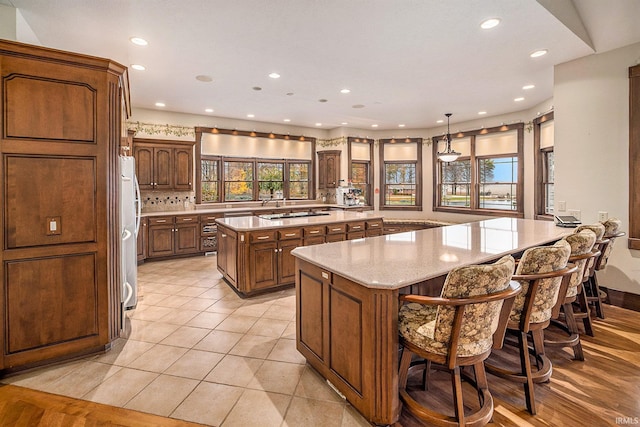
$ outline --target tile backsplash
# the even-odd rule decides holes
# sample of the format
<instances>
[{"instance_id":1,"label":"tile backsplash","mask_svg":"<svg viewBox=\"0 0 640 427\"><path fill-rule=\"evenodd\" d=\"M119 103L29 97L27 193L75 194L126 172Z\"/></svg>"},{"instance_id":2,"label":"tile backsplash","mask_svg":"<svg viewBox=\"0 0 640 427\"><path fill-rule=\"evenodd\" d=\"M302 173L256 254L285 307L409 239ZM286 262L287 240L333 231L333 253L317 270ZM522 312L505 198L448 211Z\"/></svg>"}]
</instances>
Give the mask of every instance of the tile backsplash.
<instances>
[{"instance_id":1,"label":"tile backsplash","mask_svg":"<svg viewBox=\"0 0 640 427\"><path fill-rule=\"evenodd\" d=\"M147 192L141 192L142 206L142 212L177 211L191 210L195 209L195 192L171 192L149 191Z\"/></svg>"}]
</instances>

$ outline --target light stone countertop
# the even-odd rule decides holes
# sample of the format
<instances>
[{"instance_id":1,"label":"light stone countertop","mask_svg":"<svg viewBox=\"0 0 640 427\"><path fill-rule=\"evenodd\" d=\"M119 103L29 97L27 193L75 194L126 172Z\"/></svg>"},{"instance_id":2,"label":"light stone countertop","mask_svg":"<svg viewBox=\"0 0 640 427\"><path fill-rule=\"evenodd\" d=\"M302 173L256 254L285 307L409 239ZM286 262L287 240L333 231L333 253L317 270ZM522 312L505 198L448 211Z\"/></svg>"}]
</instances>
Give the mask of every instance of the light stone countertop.
<instances>
[{"instance_id":1,"label":"light stone countertop","mask_svg":"<svg viewBox=\"0 0 640 427\"><path fill-rule=\"evenodd\" d=\"M228 227L236 231L254 231L268 229L314 225L327 224L339 222L363 220L382 219L382 215L371 212L328 211L326 215L322 215L305 217L274 219L266 219L255 216L248 216L221 218L215 220L218 223Z\"/></svg>"},{"instance_id":2,"label":"light stone countertop","mask_svg":"<svg viewBox=\"0 0 640 427\"><path fill-rule=\"evenodd\" d=\"M254 206L250 206L234 207L230 208L222 207L203 208L176 210L157 211L141 212L142 217L166 216L185 215L216 214L247 212L262 211L268 212L292 209L338 209L347 211L362 208L371 208L368 206L343 206L335 204L324 204L320 203L306 204L291 204L281 205L277 207L273 201L265 206L258 205Z\"/></svg>"},{"instance_id":3,"label":"light stone countertop","mask_svg":"<svg viewBox=\"0 0 640 427\"><path fill-rule=\"evenodd\" d=\"M525 219L503 218L487 220L428 229L311 246L298 247L292 251L295 256L364 286L370 288L397 289L446 274L455 267L481 263L496 259L504 255L520 252L527 248L555 241L570 233L566 228L556 227L555 222Z\"/></svg>"}]
</instances>

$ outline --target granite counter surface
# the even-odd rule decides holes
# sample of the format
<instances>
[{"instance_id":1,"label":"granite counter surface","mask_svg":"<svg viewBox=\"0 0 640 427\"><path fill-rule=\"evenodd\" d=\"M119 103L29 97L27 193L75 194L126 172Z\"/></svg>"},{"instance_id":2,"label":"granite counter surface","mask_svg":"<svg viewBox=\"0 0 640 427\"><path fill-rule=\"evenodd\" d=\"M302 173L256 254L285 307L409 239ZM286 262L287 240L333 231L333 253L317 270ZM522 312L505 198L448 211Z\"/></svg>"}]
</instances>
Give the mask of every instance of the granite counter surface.
<instances>
[{"instance_id":1,"label":"granite counter surface","mask_svg":"<svg viewBox=\"0 0 640 427\"><path fill-rule=\"evenodd\" d=\"M323 215L304 217L273 219L267 219L256 216L247 216L223 218L216 219L217 223L230 228L236 231L252 231L290 227L298 227L312 225L331 224L331 223L352 221L382 219L382 215L370 212L330 211Z\"/></svg>"},{"instance_id":2,"label":"granite counter surface","mask_svg":"<svg viewBox=\"0 0 640 427\"><path fill-rule=\"evenodd\" d=\"M291 251L295 256L366 287L371 288L397 289L447 274L454 267L487 262L505 255L520 252L527 248L555 241L570 232L548 221L508 218L498 218L488 220L441 227L319 245L299 247Z\"/></svg>"},{"instance_id":3,"label":"granite counter surface","mask_svg":"<svg viewBox=\"0 0 640 427\"><path fill-rule=\"evenodd\" d=\"M338 209L346 211L360 209L372 209L367 206L343 206L335 204L324 204L320 203L304 204L289 204L276 206L274 202L271 202L265 206L258 205L254 206L247 206L227 208L223 207L190 209L178 210L156 211L144 212L140 213L142 217L185 215L216 214L250 212L257 212L262 211L266 212L279 211L284 211L290 209L308 209L312 210L317 209Z\"/></svg>"}]
</instances>

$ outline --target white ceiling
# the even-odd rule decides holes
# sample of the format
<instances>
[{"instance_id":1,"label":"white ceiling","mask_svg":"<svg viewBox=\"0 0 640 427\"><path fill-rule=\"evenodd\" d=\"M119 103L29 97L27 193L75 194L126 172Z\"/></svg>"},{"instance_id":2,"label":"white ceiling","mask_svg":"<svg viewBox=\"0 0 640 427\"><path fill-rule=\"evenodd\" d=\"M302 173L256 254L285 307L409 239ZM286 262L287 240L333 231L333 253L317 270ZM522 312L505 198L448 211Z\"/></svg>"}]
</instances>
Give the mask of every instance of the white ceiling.
<instances>
[{"instance_id":1,"label":"white ceiling","mask_svg":"<svg viewBox=\"0 0 640 427\"><path fill-rule=\"evenodd\" d=\"M325 129L338 127L345 121L348 127L388 129L433 127L445 112L453 112L452 123L475 119L482 110L490 116L531 108L553 96L553 65L640 41L640 0L180 0L0 0L0 4L16 7L41 45L109 58L126 65L143 64L147 71L129 70L132 106L155 109L154 102L165 102L164 110L205 115L204 108L214 108L213 116L243 119L251 112L257 121L280 123L287 117L293 125L313 127L320 122ZM501 17L501 25L491 30L481 30L479 24L488 17ZM130 36L144 37L150 44L142 48L129 42ZM549 49L549 54L532 60L528 54L537 49ZM214 80L206 84L195 79L197 75L210 75ZM524 84L535 84L535 90L523 91ZM267 77L270 72L282 74L278 80ZM340 94L342 88L351 89L350 94ZM514 102L514 97L526 97L523 102Z\"/></svg>"}]
</instances>

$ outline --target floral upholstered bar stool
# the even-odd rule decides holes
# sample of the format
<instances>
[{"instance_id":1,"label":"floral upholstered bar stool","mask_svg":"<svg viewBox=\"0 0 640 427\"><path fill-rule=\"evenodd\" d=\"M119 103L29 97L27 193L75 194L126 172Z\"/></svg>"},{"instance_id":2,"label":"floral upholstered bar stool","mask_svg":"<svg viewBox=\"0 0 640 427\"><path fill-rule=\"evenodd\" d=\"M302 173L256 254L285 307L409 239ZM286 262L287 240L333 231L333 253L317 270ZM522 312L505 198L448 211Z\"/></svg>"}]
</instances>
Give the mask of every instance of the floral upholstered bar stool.
<instances>
[{"instance_id":1,"label":"floral upholstered bar stool","mask_svg":"<svg viewBox=\"0 0 640 427\"><path fill-rule=\"evenodd\" d=\"M519 282L523 291L517 295L507 323L507 334L516 336L520 360L520 370L509 367L503 356L509 351L508 345L500 351L494 352L485 362L485 368L490 373L523 384L527 409L532 415L536 414L534 391L534 383L549 381L552 370L552 365L544 350L544 330L550 323L553 308L556 304L563 279L576 272L578 268L572 264L567 265L571 252L571 246L566 240L560 240L553 245L530 248L525 251L517 265L515 274L511 279ZM536 371L532 370L531 352L536 362ZM533 351L529 346L529 336L533 345Z\"/></svg>"},{"instance_id":2,"label":"floral upholstered bar stool","mask_svg":"<svg viewBox=\"0 0 640 427\"><path fill-rule=\"evenodd\" d=\"M506 256L491 264L466 266L454 269L447 275L440 297L429 297L417 295L402 295L399 299L407 304L402 305L399 312L399 326L400 342L403 347L399 373L399 388L400 398L408 412L423 421L441 426L484 426L491 420L493 412L493 400L489 391L483 362L490 354L492 347L500 347L503 341L506 321L516 295L520 290L520 284L510 281L516 261L510 256ZM439 413L418 403L407 390L408 375L414 354L421 359L418 363L428 372L432 366L450 371L453 386L454 416ZM461 374L476 389L480 403L480 409L465 415ZM460 369L466 366L472 366L475 373L475 378Z\"/></svg>"},{"instance_id":3,"label":"floral upholstered bar stool","mask_svg":"<svg viewBox=\"0 0 640 427\"><path fill-rule=\"evenodd\" d=\"M584 230L590 230L594 232L596 236L596 241L592 250L593 256L589 258L585 266L583 277L583 292L577 296L577 302L580 307L580 314L576 316L584 321L585 332L590 336L594 336L592 325L590 308L589 303L589 296L591 279L595 273L597 263L610 240L604 238L605 228L603 224L599 223L578 226L573 233L578 233ZM599 309L602 311L600 305Z\"/></svg>"},{"instance_id":4,"label":"floral upholstered bar stool","mask_svg":"<svg viewBox=\"0 0 640 427\"><path fill-rule=\"evenodd\" d=\"M597 259L595 263L595 267L591 273L588 281L584 284L588 302L594 305L597 318L605 319L603 307L603 303L607 296L605 292L600 289L600 285L598 281L597 272L603 270L606 266L614 244L616 239L626 234L620 230L621 222L618 218L611 218L601 223L605 228L603 239L605 243L600 249L602 253Z\"/></svg>"},{"instance_id":5,"label":"floral upholstered bar stool","mask_svg":"<svg viewBox=\"0 0 640 427\"><path fill-rule=\"evenodd\" d=\"M570 279L562 282L557 302L553 309L551 323L555 328L548 329L560 329L560 333L549 338L545 332L544 346L571 347L574 352L575 359L583 361L584 357L580 340L580 332L577 325L577 316L574 312L573 304L577 299L579 294L583 292L583 280L585 268L590 258L596 256L597 252L592 251L597 237L592 230L584 230L563 237L571 246L571 255L568 261L576 265L577 271L570 275Z\"/></svg>"}]
</instances>

